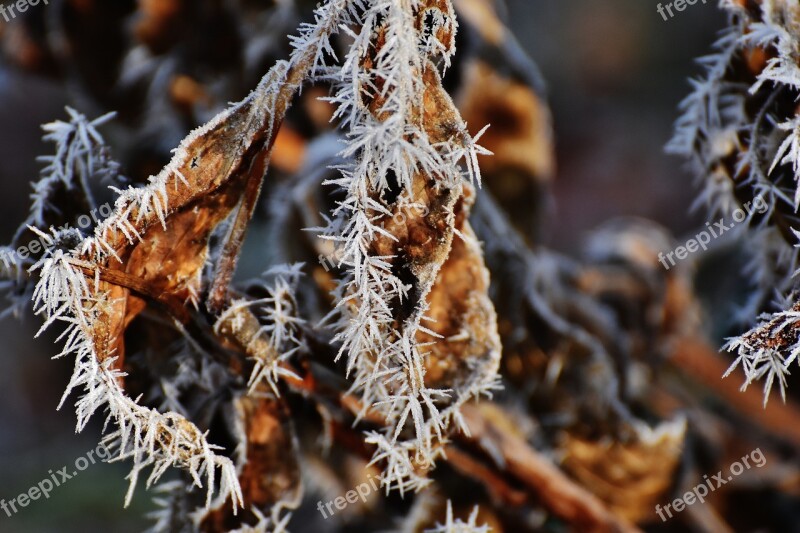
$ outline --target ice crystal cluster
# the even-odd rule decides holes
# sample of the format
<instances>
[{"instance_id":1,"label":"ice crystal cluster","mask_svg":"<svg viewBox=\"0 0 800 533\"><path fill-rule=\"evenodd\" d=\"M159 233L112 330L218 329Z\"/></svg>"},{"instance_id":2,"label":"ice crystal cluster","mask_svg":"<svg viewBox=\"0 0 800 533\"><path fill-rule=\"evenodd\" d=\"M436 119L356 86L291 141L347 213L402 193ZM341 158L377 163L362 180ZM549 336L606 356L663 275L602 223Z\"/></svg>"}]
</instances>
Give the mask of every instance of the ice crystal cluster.
<instances>
[{"instance_id":1,"label":"ice crystal cluster","mask_svg":"<svg viewBox=\"0 0 800 533\"><path fill-rule=\"evenodd\" d=\"M76 404L78 432L84 429L90 418L98 411L107 413L107 423L112 422L117 428L106 436L107 442L117 450L116 460L132 459L133 465L126 503L130 501L140 473L143 469L152 468L147 480L148 486L158 481L170 465L186 468L198 485L207 487L207 506L212 506L212 498L218 476L220 489L217 499L217 505L231 497L237 506L242 500L233 463L228 458L215 453L215 446L207 442L203 433L185 417L173 412L162 413L142 406L126 395L119 382L125 375L115 366L116 357L113 351L105 351L98 341L97 329L102 328L112 295L99 290L99 272L97 263L79 259L82 252L94 246L95 238L85 238L78 248L66 252L54 243L30 269L41 277L33 290L34 312L46 318L40 333L55 323L61 323L65 326L59 338L65 344L57 357L72 355L75 359L74 371L61 403L77 388L82 393ZM139 207L139 213L155 212L162 217L166 207L166 196L140 195L150 203ZM71 154L72 150L62 145L71 136L61 136L56 139L58 154ZM76 131L86 130L90 124L82 117L73 117ZM134 228L121 217L113 223L132 230L131 239L136 233ZM116 206L129 205L129 198L121 197ZM96 229L102 244L103 224ZM34 187L38 196L44 188L39 183ZM98 275L93 281L85 273L93 271ZM91 130L96 141L103 143L96 131ZM51 179L47 174L42 181Z\"/></svg>"},{"instance_id":2,"label":"ice crystal cluster","mask_svg":"<svg viewBox=\"0 0 800 533\"><path fill-rule=\"evenodd\" d=\"M89 181L117 171L98 129L110 116L91 121L70 109L70 121L48 124L46 138L57 146L34 190L32 212L25 226L48 243L43 254L31 265L3 257L6 270L25 268L39 279L32 290L21 279L16 291L33 297L35 312L44 318L43 330L59 323L63 348L57 357L75 357L74 371L62 401L75 391L79 432L96 412L104 414L110 431L105 438L116 451L116 459L132 462L127 504L141 474L148 469L147 486L159 481L170 466L186 470L195 486L206 490L205 509L216 509L229 501L234 511L244 505L242 460L235 463L190 420L174 391L197 376L210 389L210 370L181 364L178 378L164 385L170 411L151 408L125 393L124 327L148 298L175 312L176 328L191 327L204 312L214 316L213 333L246 354L253 369L246 383L250 403L279 396L281 380L302 381L288 362L305 349L302 330L311 326L301 316L295 292L300 273L298 265L268 275L274 282L260 286L261 299L218 289L208 278L226 279L226 246L238 239L237 217L248 209L227 201L246 188L247 169L264 167L285 111L302 85L321 81L332 87L330 98L343 138L338 176L325 183L343 193L324 228L316 228L322 238L335 243L341 278L333 292L335 304L328 320L362 417L382 420L382 428L368 431L363 439L374 448L373 462L381 467L385 490L420 490L453 429L468 431L459 410L468 401L496 389L499 349L493 309L485 312L487 357L464 361L455 378L439 379L432 385L427 375L431 350L444 339L435 329L427 301L451 247L458 245L466 257L483 256L472 230L457 220L456 209L468 209L474 185L481 185L476 155L487 152L477 145L440 82L455 51L456 18L450 0L330 0L317 8L314 22L302 25L289 60L277 62L250 96L224 111L182 141L169 164L145 185L122 188L117 180L113 213L89 230L47 229L57 189L82 188L88 208L96 207ZM175 266L179 273L156 278L171 263L142 255L140 250L161 251L172 236L191 231L189 220L209 227L183 245L194 253ZM398 213L424 210L428 216L416 219L417 227L403 230L385 223ZM247 531L283 528L287 519L253 510L260 523ZM436 531L484 531L473 523L454 522L449 507L447 523ZM196 245L219 228L227 232L221 250ZM201 309L207 291L221 298L221 308ZM464 329L447 342L466 342L472 334ZM161 528L168 528L167 515L160 515ZM425 233L415 249L413 239L421 232ZM241 442L238 454L248 453Z\"/></svg>"},{"instance_id":3,"label":"ice crystal cluster","mask_svg":"<svg viewBox=\"0 0 800 533\"><path fill-rule=\"evenodd\" d=\"M426 533L489 533L492 529L486 525L478 525L477 520L479 511L478 506L474 507L466 522L458 518L454 519L452 507L452 503L449 499L447 502L446 519L444 524L438 523L435 528L426 530Z\"/></svg>"},{"instance_id":4,"label":"ice crystal cluster","mask_svg":"<svg viewBox=\"0 0 800 533\"><path fill-rule=\"evenodd\" d=\"M69 193L76 194L86 199L87 208L97 209L90 183L117 175L117 164L108 157L104 141L97 128L111 120L115 114L110 113L90 121L74 109L66 107L70 118L69 122L55 121L43 126L45 141L55 144L56 148L55 154L40 157L39 161L45 164L41 178L33 183L32 202L28 218L22 223L12 239L12 246L0 246L0 261L5 270L2 285L12 302L8 309L17 313L29 303L24 290L17 290L23 284L23 272L34 265L24 239L26 231L33 228L41 240L40 247L47 248L53 246L60 240L75 234L75 230L65 225L45 233L35 228L47 228L50 221L48 214L59 210L52 197L56 188L61 186ZM15 278L14 282L6 281Z\"/></svg>"},{"instance_id":5,"label":"ice crystal cluster","mask_svg":"<svg viewBox=\"0 0 800 533\"><path fill-rule=\"evenodd\" d=\"M800 92L800 5L790 0L764 0L757 2L720 2L730 15L730 24L716 44L714 53L702 59L706 75L692 82L693 91L681 105L683 112L667 150L687 157L703 189L697 203L708 205L711 216L730 217L734 210L761 196L769 206L767 213L749 217L744 237L751 259L746 272L755 284L748 303L739 314L743 322L758 314L758 323L743 335L730 339L724 348L737 356L726 376L741 367L745 375L744 388L757 381L763 381L765 402L775 384L785 396L786 379L800 352L797 331L799 326L796 300L798 259L797 244L797 211L800 206L800 115L796 106Z\"/></svg>"},{"instance_id":6,"label":"ice crystal cluster","mask_svg":"<svg viewBox=\"0 0 800 533\"><path fill-rule=\"evenodd\" d=\"M439 59L446 68L454 51L455 17L449 2L386 1L365 3L363 11L348 23L361 27L340 66L332 68L328 75L336 81L331 101L337 105L337 114L348 133L347 144L341 155L352 162L341 169L341 178L329 182L347 191L346 199L339 203L325 237L336 241L340 262L349 272L338 290L340 315L338 339L343 344L339 353L347 358L347 373L353 376L353 391L360 394L364 409L374 409L392 423L386 434L372 433L367 441L379 447L374 460L388 461L385 482L402 490L419 488L426 481L414 475L416 462L431 465L438 446L452 419L458 420L458 404L491 389L493 375L462 392L427 387L425 381L425 346L418 341L420 331L437 336L426 327L426 305L424 297L433 282L435 271L420 272L424 285L417 288L418 294L410 294L411 287L399 276L391 261L392 257L374 253L377 238L397 239L376 221L393 213L392 209L413 210L418 202L415 189L421 175L432 177L436 188L461 190L464 180L481 181L475 155L480 150L461 123L453 119L446 137L435 140L426 128L426 77L438 75L433 61ZM397 309L410 299L414 309L399 321ZM409 422L415 433L414 441L403 441L401 434ZM457 163L465 161L466 176Z\"/></svg>"}]
</instances>

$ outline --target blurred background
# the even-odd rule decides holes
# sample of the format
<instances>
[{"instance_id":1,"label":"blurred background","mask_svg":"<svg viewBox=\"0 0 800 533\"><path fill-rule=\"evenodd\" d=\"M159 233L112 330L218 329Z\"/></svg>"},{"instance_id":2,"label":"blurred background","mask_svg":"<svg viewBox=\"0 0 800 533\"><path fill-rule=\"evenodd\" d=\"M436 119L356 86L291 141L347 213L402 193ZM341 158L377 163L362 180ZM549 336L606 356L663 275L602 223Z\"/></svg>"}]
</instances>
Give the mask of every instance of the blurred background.
<instances>
[{"instance_id":1,"label":"blurred background","mask_svg":"<svg viewBox=\"0 0 800 533\"><path fill-rule=\"evenodd\" d=\"M666 22L656 11L657 2L641 0L507 0L508 21L522 47L539 66L553 115L557 156L551 213L539 237L543 244L568 254L576 253L588 232L618 216L637 216L655 220L680 237L706 222L703 213L690 214L689 207L696 193L681 160L664 154L663 147L670 137L678 103L689 91L688 78L701 72L694 59L707 53L725 19L713 3L693 5ZM74 433L74 416L69 399L60 413L55 410L71 372L72 360L49 360L55 351L52 335L32 340L41 321L29 315L21 321L8 317L0 323L0 498L9 500L96 446L100 420L80 435ZM40 124L65 117L64 106L68 103L82 112L81 103L68 98L68 84L18 67L4 57L15 54L15 40L7 39L0 65L0 242L8 242L29 208L30 183L40 172L35 156L49 153L51 148L42 142ZM0 513L0 531L46 532L53 531L141 531L148 525L143 515L151 508L151 494L139 488L130 508L121 512L127 472L126 466L101 464L92 466L52 493L48 501L36 501L10 519ZM23 23L22 17L5 23L0 20L0 32L13 33L13 25ZM30 7L31 11L57 9L58 2Z\"/></svg>"}]
</instances>

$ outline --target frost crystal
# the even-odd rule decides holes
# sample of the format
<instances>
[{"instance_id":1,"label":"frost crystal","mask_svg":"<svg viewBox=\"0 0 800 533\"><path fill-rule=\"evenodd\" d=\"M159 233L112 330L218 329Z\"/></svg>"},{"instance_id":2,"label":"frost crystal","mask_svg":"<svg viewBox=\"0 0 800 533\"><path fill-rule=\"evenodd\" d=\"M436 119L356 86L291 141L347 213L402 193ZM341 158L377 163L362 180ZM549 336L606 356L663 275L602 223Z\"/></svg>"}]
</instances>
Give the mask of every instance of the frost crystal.
<instances>
[{"instance_id":1,"label":"frost crystal","mask_svg":"<svg viewBox=\"0 0 800 533\"><path fill-rule=\"evenodd\" d=\"M445 524L437 524L435 528L425 530L426 533L489 533L492 529L486 524L480 526L476 523L479 510L478 506L474 507L466 523L460 519L454 519L452 507L452 503L449 499L447 502L447 512Z\"/></svg>"},{"instance_id":2,"label":"frost crystal","mask_svg":"<svg viewBox=\"0 0 800 533\"><path fill-rule=\"evenodd\" d=\"M79 186L87 199L91 209L96 207L89 183L91 179L105 172L116 172L116 165L108 159L104 151L105 143L97 128L111 120L116 114L109 113L90 121L83 115L68 106L67 111L70 116L70 122L57 121L44 125L44 140L55 143L57 152L51 156L43 156L38 159L47 165L42 172L42 178L33 184L34 192L31 196L33 201L28 224L43 228L45 224L45 212L58 208L50 203L50 198L56 185L61 184L68 190Z\"/></svg>"}]
</instances>

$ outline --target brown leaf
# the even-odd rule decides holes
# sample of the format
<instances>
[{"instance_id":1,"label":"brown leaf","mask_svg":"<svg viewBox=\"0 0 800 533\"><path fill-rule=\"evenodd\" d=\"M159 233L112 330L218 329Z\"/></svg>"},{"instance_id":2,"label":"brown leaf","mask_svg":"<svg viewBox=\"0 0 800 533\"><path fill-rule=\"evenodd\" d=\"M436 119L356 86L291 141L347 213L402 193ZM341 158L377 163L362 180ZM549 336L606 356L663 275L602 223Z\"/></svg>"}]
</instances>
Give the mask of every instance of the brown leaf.
<instances>
[{"instance_id":1,"label":"brown leaf","mask_svg":"<svg viewBox=\"0 0 800 533\"><path fill-rule=\"evenodd\" d=\"M638 438L630 442L623 442L607 440L594 441L568 434L563 445L565 456L562 464L566 470L594 494L607 503L614 513L633 523L647 523L655 518L654 509L656 504L668 500L673 478L682 456L686 428L685 424L667 423L662 430L644 430L650 435L646 436L640 432Z\"/></svg>"},{"instance_id":2,"label":"brown leaf","mask_svg":"<svg viewBox=\"0 0 800 533\"><path fill-rule=\"evenodd\" d=\"M259 397L247 396L238 398L235 402L236 424L241 424L243 431L243 453L240 459L240 470L239 479L244 498L244 508L249 510L255 507L269 517L272 505L280 502L291 507L298 505L302 494L297 444L288 408L281 399L265 395ZM223 506L204 515L200 527L201 531L229 531L253 522L252 512L233 514L229 501Z\"/></svg>"}]
</instances>

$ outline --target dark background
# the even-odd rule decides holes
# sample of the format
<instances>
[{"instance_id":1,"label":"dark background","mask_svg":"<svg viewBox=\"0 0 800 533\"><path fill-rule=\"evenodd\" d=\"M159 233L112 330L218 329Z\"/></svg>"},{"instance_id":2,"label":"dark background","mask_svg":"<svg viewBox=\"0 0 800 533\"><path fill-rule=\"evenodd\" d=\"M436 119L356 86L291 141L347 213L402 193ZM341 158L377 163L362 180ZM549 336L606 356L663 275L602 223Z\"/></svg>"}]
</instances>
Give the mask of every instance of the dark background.
<instances>
[{"instance_id":1,"label":"dark background","mask_svg":"<svg viewBox=\"0 0 800 533\"><path fill-rule=\"evenodd\" d=\"M666 22L656 11L656 2L637 0L508 0L510 23L521 44L538 64L547 83L556 134L558 168L552 212L544 232L544 244L567 253L575 253L587 232L615 216L640 216L657 221L680 237L706 222L703 213L689 214L689 207L695 195L690 176L682 168L682 161L664 154L663 147L670 137L677 104L688 92L687 78L701 73L693 59L707 53L725 19L713 2L691 6ZM67 464L73 471L74 460L97 446L100 419L80 435L74 435L75 417L70 400L59 413L55 409L71 373L72 360L49 360L56 351L52 336L32 340L41 320L30 315L20 322L9 317L0 322L0 498L10 499ZM30 184L40 170L34 156L50 151L40 140L40 124L64 117L65 97L63 87L10 70L0 62L0 241L7 242L28 211ZM143 516L151 506L151 494L139 488L130 509L122 511L127 465L97 464L53 492L48 500L37 500L10 519L0 510L0 531L141 531L149 524ZM31 9L49 9L43 3Z\"/></svg>"}]
</instances>

